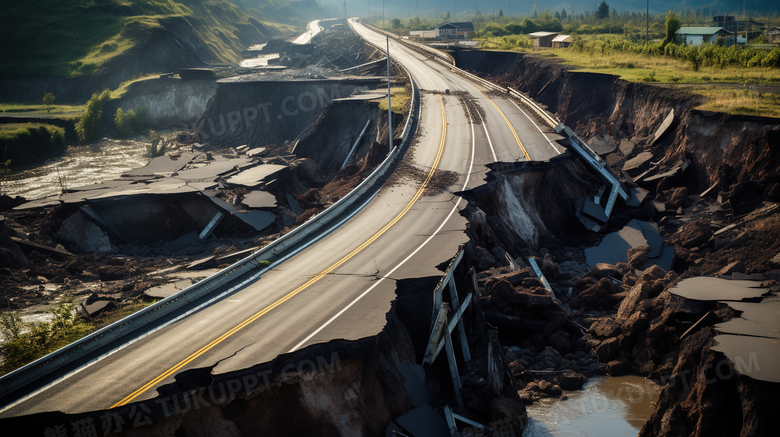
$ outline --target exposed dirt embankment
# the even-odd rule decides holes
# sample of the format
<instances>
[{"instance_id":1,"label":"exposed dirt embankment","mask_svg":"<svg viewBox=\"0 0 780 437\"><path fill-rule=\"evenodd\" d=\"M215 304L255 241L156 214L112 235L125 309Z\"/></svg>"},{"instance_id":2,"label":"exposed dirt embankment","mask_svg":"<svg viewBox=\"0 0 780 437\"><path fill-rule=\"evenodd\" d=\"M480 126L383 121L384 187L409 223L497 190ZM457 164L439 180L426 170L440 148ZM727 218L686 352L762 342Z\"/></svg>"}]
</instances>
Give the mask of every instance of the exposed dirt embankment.
<instances>
[{"instance_id":1,"label":"exposed dirt embankment","mask_svg":"<svg viewBox=\"0 0 780 437\"><path fill-rule=\"evenodd\" d=\"M661 167L674 165L686 157L691 160L695 186L689 187L700 192L719 180L719 171L726 166L739 169L730 182L738 182L761 179L777 168L780 161L780 150L768 145L777 143L780 133L777 119L761 117L736 116L693 110L704 98L684 91L656 85L626 82L613 75L573 72L551 59L516 53L498 52L460 52L459 65L505 86L509 86L526 93L558 116L560 120L589 142L594 139L620 142L623 138L651 152L656 160L662 158ZM656 140L655 133L672 110L674 119L670 133Z\"/></svg>"},{"instance_id":2,"label":"exposed dirt embankment","mask_svg":"<svg viewBox=\"0 0 780 437\"><path fill-rule=\"evenodd\" d=\"M737 116L693 110L700 97L659 86L630 83L608 75L570 72L548 59L513 53L459 53L462 67L483 72L482 76L522 91L546 106L594 148L615 170L621 170L628 186L639 189L644 199L638 207L616 206L606 230L617 230L631 218L656 221L665 245L675 246L671 270L646 266L648 246L628 249L624 263L585 265L581 247L566 247L577 242L566 234L580 234L582 243L598 235L576 228L565 228L555 241L541 239L535 254L528 229L503 225L513 199L522 195L524 204L534 204L534 193L518 182L495 184L488 193L476 197L475 205L486 208L483 215L471 213L471 228L485 267L502 266L483 277L490 297L482 306L505 331L513 333L522 348L510 350L519 358L512 369L539 368L560 370L585 365L575 353L560 360L542 350L551 347L561 354L570 347L587 349L596 363L587 370L619 376L631 371L657 380L664 387L655 411L639 435L646 436L703 436L770 435L777 426L776 401L771 400L778 384L749 377L721 353L711 349L716 343L714 325L734 318L738 313L722 303L686 299L669 292L680 280L701 275L715 275L754 280L772 294L779 289L780 222L775 208L780 200L779 150L780 127L775 119ZM545 293L522 268L502 259L503 249L493 242L520 242L523 256L535 255L556 292L568 289L560 303L577 311L568 322L581 326L581 332L561 329L563 341L527 315L556 308L542 299ZM558 390L527 383L523 400L533 402L539 396L557 396ZM573 200L565 192L537 210L537 215L546 209L564 211ZM562 185L588 179L571 175L560 175ZM515 372L525 383L528 374ZM700 325L684 335L697 320ZM498 177L518 179L517 174Z\"/></svg>"},{"instance_id":3,"label":"exposed dirt embankment","mask_svg":"<svg viewBox=\"0 0 780 437\"><path fill-rule=\"evenodd\" d=\"M213 96L217 87L216 79L185 80L170 78L161 78L136 82L130 85L123 98L116 102L112 101L105 105L103 111L112 118L118 108L122 108L125 113L130 110L136 111L140 108L147 108L149 112L148 124L151 129L175 131L181 129L187 130L205 111L210 100Z\"/></svg>"},{"instance_id":4,"label":"exposed dirt embankment","mask_svg":"<svg viewBox=\"0 0 780 437\"><path fill-rule=\"evenodd\" d=\"M193 133L197 142L207 143L218 148L234 146L245 144L255 147L265 146L269 144L281 144L295 139L297 135L313 123L317 118L334 99L348 97L358 86L367 86L372 81L305 80L292 82L252 82L220 83L206 110L196 124L196 128Z\"/></svg>"}]
</instances>

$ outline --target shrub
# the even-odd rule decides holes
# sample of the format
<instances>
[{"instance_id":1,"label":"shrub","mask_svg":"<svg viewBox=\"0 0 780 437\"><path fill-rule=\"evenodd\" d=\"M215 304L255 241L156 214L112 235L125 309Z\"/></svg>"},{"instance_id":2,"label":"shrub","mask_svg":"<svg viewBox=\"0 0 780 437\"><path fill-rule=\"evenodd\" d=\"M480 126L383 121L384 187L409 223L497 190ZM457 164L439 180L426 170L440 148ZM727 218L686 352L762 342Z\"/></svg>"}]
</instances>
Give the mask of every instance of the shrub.
<instances>
[{"instance_id":1,"label":"shrub","mask_svg":"<svg viewBox=\"0 0 780 437\"><path fill-rule=\"evenodd\" d=\"M65 151L65 132L64 128L46 124L30 123L12 124L3 125L0 129L0 147L4 152L4 159L12 159L15 165L23 165L41 161L51 156Z\"/></svg>"},{"instance_id":2,"label":"shrub","mask_svg":"<svg viewBox=\"0 0 780 437\"><path fill-rule=\"evenodd\" d=\"M145 156L153 158L164 155L167 146L166 142L161 144L162 140L161 136L154 131L155 130L150 130L149 133L150 144L146 145L146 152Z\"/></svg>"},{"instance_id":3,"label":"shrub","mask_svg":"<svg viewBox=\"0 0 780 437\"><path fill-rule=\"evenodd\" d=\"M14 312L7 312L0 315L0 330L6 339L6 343L2 345L1 351L4 359L0 369L0 373L8 373L33 361L55 350L74 337L78 338L94 330L92 326L82 321L75 310L75 305L71 302L65 302L49 310L54 318L49 322L39 322L27 323L22 321L18 313Z\"/></svg>"},{"instance_id":4,"label":"shrub","mask_svg":"<svg viewBox=\"0 0 780 437\"><path fill-rule=\"evenodd\" d=\"M105 90L101 93L94 93L88 102L86 110L79 120L75 125L75 130L80 141L90 141L96 139L99 134L100 123L102 116L102 108L104 103L110 98L110 94L109 90Z\"/></svg>"},{"instance_id":5,"label":"shrub","mask_svg":"<svg viewBox=\"0 0 780 437\"><path fill-rule=\"evenodd\" d=\"M140 132L144 123L147 121L149 111L146 107L140 107L136 111L130 110L125 113L122 108L118 108L114 119L119 135L128 135Z\"/></svg>"}]
</instances>

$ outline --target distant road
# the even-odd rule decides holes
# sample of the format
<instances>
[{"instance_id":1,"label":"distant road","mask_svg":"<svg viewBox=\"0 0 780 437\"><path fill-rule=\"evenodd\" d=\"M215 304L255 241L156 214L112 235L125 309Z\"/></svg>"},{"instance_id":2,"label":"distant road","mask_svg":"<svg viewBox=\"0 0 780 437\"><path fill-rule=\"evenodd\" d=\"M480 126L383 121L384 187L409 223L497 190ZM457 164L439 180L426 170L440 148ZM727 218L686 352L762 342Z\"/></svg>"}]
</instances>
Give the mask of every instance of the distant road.
<instances>
[{"instance_id":1,"label":"distant road","mask_svg":"<svg viewBox=\"0 0 780 437\"><path fill-rule=\"evenodd\" d=\"M322 31L322 27L320 25L320 20L315 20L308 23L307 31L299 35L295 40L291 41L296 44L306 44L310 42L313 37L317 34Z\"/></svg>"},{"instance_id":2,"label":"distant road","mask_svg":"<svg viewBox=\"0 0 780 437\"><path fill-rule=\"evenodd\" d=\"M486 164L496 160L513 161L548 159L558 153L532 121L508 99L491 96L488 90L451 72L446 66L432 60L392 40L390 54L408 69L422 90L417 142L408 152L411 163L429 177L442 170L457 173L458 182L436 195L423 195L425 181L401 178L396 185L384 187L360 212L329 234L260 277L249 275L227 296L156 331L124 341L98 360L85 364L3 409L0 418L56 410L73 413L103 409L157 396L156 388L174 381L174 375L190 369L212 367L213 375L236 370L274 359L277 355L334 339L353 340L376 335L385 327L385 316L396 295L396 285L400 280L442 275L437 266L446 263L467 240L465 219L458 213L466 203L451 193L481 184ZM445 90L466 92L484 111L484 123L475 122L481 115L466 112L458 95L438 93ZM364 38L384 46L386 37L357 23L355 29Z\"/></svg>"}]
</instances>

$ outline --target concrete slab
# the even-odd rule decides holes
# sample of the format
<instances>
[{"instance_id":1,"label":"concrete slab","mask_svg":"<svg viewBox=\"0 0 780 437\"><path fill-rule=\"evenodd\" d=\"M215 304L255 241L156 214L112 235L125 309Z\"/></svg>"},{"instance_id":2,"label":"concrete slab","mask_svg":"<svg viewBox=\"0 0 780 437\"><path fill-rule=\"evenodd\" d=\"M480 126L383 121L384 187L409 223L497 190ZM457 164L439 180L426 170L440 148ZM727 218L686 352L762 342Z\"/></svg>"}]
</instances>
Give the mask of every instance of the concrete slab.
<instances>
[{"instance_id":1,"label":"concrete slab","mask_svg":"<svg viewBox=\"0 0 780 437\"><path fill-rule=\"evenodd\" d=\"M238 211L238 207L235 206L215 196L208 196L209 200L213 203L219 208L229 213L233 213Z\"/></svg>"},{"instance_id":2,"label":"concrete slab","mask_svg":"<svg viewBox=\"0 0 780 437\"><path fill-rule=\"evenodd\" d=\"M60 205L63 203L56 197L51 197L49 198L39 199L19 205L13 208L15 210L21 210L41 208Z\"/></svg>"},{"instance_id":3,"label":"concrete slab","mask_svg":"<svg viewBox=\"0 0 780 437\"><path fill-rule=\"evenodd\" d=\"M645 200L649 193L649 191L643 188L638 187L634 187L630 189L630 193L631 197L626 203L627 206L635 207L639 207L644 200Z\"/></svg>"},{"instance_id":4,"label":"concrete slab","mask_svg":"<svg viewBox=\"0 0 780 437\"><path fill-rule=\"evenodd\" d=\"M242 200L242 204L250 208L274 208L278 205L276 199L274 195L265 191L253 191L245 195Z\"/></svg>"},{"instance_id":5,"label":"concrete slab","mask_svg":"<svg viewBox=\"0 0 780 437\"><path fill-rule=\"evenodd\" d=\"M236 167L240 169L244 169L252 165L252 161L248 157L244 157L233 159L228 159L221 157L217 157L205 165L199 167L181 171L177 174L176 178L190 182L199 182L214 181L220 176L231 171Z\"/></svg>"},{"instance_id":6,"label":"concrete slab","mask_svg":"<svg viewBox=\"0 0 780 437\"><path fill-rule=\"evenodd\" d=\"M369 101L388 97L386 94L380 94L360 94L354 95L344 98L333 99L333 102L339 102L360 101Z\"/></svg>"},{"instance_id":7,"label":"concrete slab","mask_svg":"<svg viewBox=\"0 0 780 437\"><path fill-rule=\"evenodd\" d=\"M294 214L299 215L303 214L304 211L299 205L295 199L291 194L287 194L286 197L288 204L290 209Z\"/></svg>"},{"instance_id":8,"label":"concrete slab","mask_svg":"<svg viewBox=\"0 0 780 437\"><path fill-rule=\"evenodd\" d=\"M258 147L260 148L254 148L247 151L246 153L248 157L252 157L257 156L263 154L266 150L266 148L262 147Z\"/></svg>"},{"instance_id":9,"label":"concrete slab","mask_svg":"<svg viewBox=\"0 0 780 437\"><path fill-rule=\"evenodd\" d=\"M622 139L619 146L619 150L624 156L628 157L632 155L638 146L633 142L627 139Z\"/></svg>"},{"instance_id":10,"label":"concrete slab","mask_svg":"<svg viewBox=\"0 0 780 437\"><path fill-rule=\"evenodd\" d=\"M70 188L67 190L70 192L76 192L91 191L105 189L114 189L119 187L123 187L129 185L135 181L126 179L124 180L115 180L105 181L97 183Z\"/></svg>"},{"instance_id":11,"label":"concrete slab","mask_svg":"<svg viewBox=\"0 0 780 437\"><path fill-rule=\"evenodd\" d=\"M85 306L86 310L90 317L95 317L99 315L104 312L117 308L116 304L112 301L100 300Z\"/></svg>"},{"instance_id":12,"label":"concrete slab","mask_svg":"<svg viewBox=\"0 0 780 437\"><path fill-rule=\"evenodd\" d=\"M742 312L741 316L714 326L720 333L766 337L780 339L780 299L775 298L773 299L764 299L761 303L741 302L728 302L728 305L737 310Z\"/></svg>"},{"instance_id":13,"label":"concrete slab","mask_svg":"<svg viewBox=\"0 0 780 437\"><path fill-rule=\"evenodd\" d=\"M664 241L659 232L656 226L649 222L633 220L629 224L635 223L641 230L650 247L648 255L649 258L656 258L660 256Z\"/></svg>"},{"instance_id":14,"label":"concrete slab","mask_svg":"<svg viewBox=\"0 0 780 437\"><path fill-rule=\"evenodd\" d=\"M623 166L623 170L628 171L638 168L650 160L653 156L651 152L642 152L635 157L627 161Z\"/></svg>"},{"instance_id":15,"label":"concrete slab","mask_svg":"<svg viewBox=\"0 0 780 437\"><path fill-rule=\"evenodd\" d=\"M276 215L268 211L252 210L254 211L242 212L238 212L234 213L234 216L240 219L258 231L261 231L274 223L276 219Z\"/></svg>"},{"instance_id":16,"label":"concrete slab","mask_svg":"<svg viewBox=\"0 0 780 437\"><path fill-rule=\"evenodd\" d=\"M420 366L416 364L399 364L397 367L399 371L404 377L404 388L412 398L413 406L418 407L431 404L429 398L425 384L424 369Z\"/></svg>"},{"instance_id":17,"label":"concrete slab","mask_svg":"<svg viewBox=\"0 0 780 437\"><path fill-rule=\"evenodd\" d=\"M672 293L690 299L705 301L740 301L744 299L757 298L768 292L767 288L759 288L761 283L756 281L736 280L731 280L712 277L702 277L687 278L680 282L669 291Z\"/></svg>"},{"instance_id":18,"label":"concrete slab","mask_svg":"<svg viewBox=\"0 0 780 437\"><path fill-rule=\"evenodd\" d=\"M601 222L606 223L609 219L606 215L604 209L600 204L596 204L595 202L590 200L586 200L583 206L582 212L588 216Z\"/></svg>"},{"instance_id":19,"label":"concrete slab","mask_svg":"<svg viewBox=\"0 0 780 437\"><path fill-rule=\"evenodd\" d=\"M205 258L197 260L189 264L187 267L188 270L203 270L211 267L215 265L215 256L210 256Z\"/></svg>"},{"instance_id":20,"label":"concrete slab","mask_svg":"<svg viewBox=\"0 0 780 437\"><path fill-rule=\"evenodd\" d=\"M610 135L607 135L603 137L594 137L589 141L589 145L593 151L600 155L605 155L613 152L619 147L614 137Z\"/></svg>"},{"instance_id":21,"label":"concrete slab","mask_svg":"<svg viewBox=\"0 0 780 437\"><path fill-rule=\"evenodd\" d=\"M168 242L163 245L163 249L173 252L176 252L184 248L189 247L200 245L201 243L198 232L196 231L192 231L171 242Z\"/></svg>"},{"instance_id":22,"label":"concrete slab","mask_svg":"<svg viewBox=\"0 0 780 437\"><path fill-rule=\"evenodd\" d=\"M412 410L395 420L400 425L405 429L410 432L413 437L446 437L450 436L446 422L442 416L429 406L422 406Z\"/></svg>"},{"instance_id":23,"label":"concrete slab","mask_svg":"<svg viewBox=\"0 0 780 437\"><path fill-rule=\"evenodd\" d=\"M254 187L260 185L264 180L273 176L279 172L287 168L286 166L274 164L263 164L242 171L236 175L227 179L227 183L249 187Z\"/></svg>"},{"instance_id":24,"label":"concrete slab","mask_svg":"<svg viewBox=\"0 0 780 437\"><path fill-rule=\"evenodd\" d=\"M722 334L715 336L715 340L718 344L710 349L722 352L733 363L736 371L751 378L758 380L780 383L780 339L756 337L741 335Z\"/></svg>"},{"instance_id":25,"label":"concrete slab","mask_svg":"<svg viewBox=\"0 0 780 437\"><path fill-rule=\"evenodd\" d=\"M168 175L173 173L182 168L194 158L194 154L185 153L175 160L168 156L162 156L154 158L145 166L126 173L127 176L143 176Z\"/></svg>"},{"instance_id":26,"label":"concrete slab","mask_svg":"<svg viewBox=\"0 0 780 437\"><path fill-rule=\"evenodd\" d=\"M619 262L627 262L627 251L631 248L649 245L641 229L636 220L632 220L628 225L619 231L607 235L598 246L592 247L585 249L586 262L589 266L593 266L599 263L617 264Z\"/></svg>"},{"instance_id":27,"label":"concrete slab","mask_svg":"<svg viewBox=\"0 0 780 437\"><path fill-rule=\"evenodd\" d=\"M648 260L643 267L644 270L654 265L657 265L662 268L666 271L671 271L674 261L674 255L675 251L673 246L663 246L658 257L654 258Z\"/></svg>"},{"instance_id":28,"label":"concrete slab","mask_svg":"<svg viewBox=\"0 0 780 437\"><path fill-rule=\"evenodd\" d=\"M654 137L650 145L653 146L660 138L664 136L674 122L674 109L672 109L657 130L654 135Z\"/></svg>"}]
</instances>

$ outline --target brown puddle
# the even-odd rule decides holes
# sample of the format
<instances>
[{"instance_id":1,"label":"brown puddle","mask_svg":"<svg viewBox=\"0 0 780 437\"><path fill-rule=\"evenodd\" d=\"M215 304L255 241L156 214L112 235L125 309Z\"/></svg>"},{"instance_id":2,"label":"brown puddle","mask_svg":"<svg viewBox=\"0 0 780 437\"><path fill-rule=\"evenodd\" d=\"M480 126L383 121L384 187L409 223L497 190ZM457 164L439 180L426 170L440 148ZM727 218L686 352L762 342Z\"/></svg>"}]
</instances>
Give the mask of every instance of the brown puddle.
<instances>
[{"instance_id":1,"label":"brown puddle","mask_svg":"<svg viewBox=\"0 0 780 437\"><path fill-rule=\"evenodd\" d=\"M622 376L620 377L598 377L589 379L580 391L566 392L568 399L563 401L551 398L543 399L537 404L527 407L529 422L528 428L524 431L524 436L536 437L553 436L584 436L617 437L636 436L644 424L653 412L661 387L648 379L640 376Z\"/></svg>"},{"instance_id":2,"label":"brown puddle","mask_svg":"<svg viewBox=\"0 0 780 437\"><path fill-rule=\"evenodd\" d=\"M41 165L5 175L2 185L3 193L10 196L22 196L29 200L33 200L60 194L63 186L69 188L91 184L119 177L125 172L145 165L149 159L142 156L145 152L144 143L136 141L105 139L89 145L71 145L63 156L49 160Z\"/></svg>"}]
</instances>

